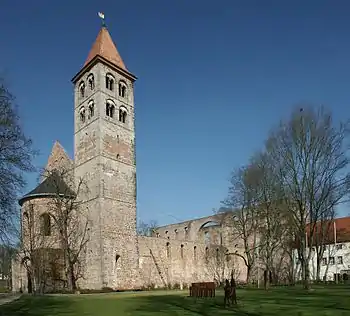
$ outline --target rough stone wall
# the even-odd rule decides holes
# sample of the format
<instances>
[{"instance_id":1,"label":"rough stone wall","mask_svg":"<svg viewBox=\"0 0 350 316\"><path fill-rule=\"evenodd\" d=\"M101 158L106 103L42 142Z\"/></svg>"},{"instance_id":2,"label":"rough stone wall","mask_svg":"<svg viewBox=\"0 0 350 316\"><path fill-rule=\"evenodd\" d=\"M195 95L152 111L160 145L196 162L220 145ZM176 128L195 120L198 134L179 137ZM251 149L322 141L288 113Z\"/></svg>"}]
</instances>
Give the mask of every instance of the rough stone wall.
<instances>
[{"instance_id":1,"label":"rough stone wall","mask_svg":"<svg viewBox=\"0 0 350 316\"><path fill-rule=\"evenodd\" d=\"M158 286L166 286L169 284L184 283L189 284L193 282L203 281L212 281L221 277L221 273L225 277L229 277L229 273L234 270L237 281L245 281L246 275L246 268L243 260L235 255L226 256L226 252L233 253L236 251L242 251L242 240L235 240L231 235L233 230L224 225L228 222L227 214L220 214L175 224L159 227L155 232L153 237L139 237L140 258L139 261L140 270L145 287L151 283L153 283ZM209 223L213 224L213 226L205 226ZM170 255L167 251L167 247L169 247Z\"/></svg>"},{"instance_id":2,"label":"rough stone wall","mask_svg":"<svg viewBox=\"0 0 350 316\"><path fill-rule=\"evenodd\" d=\"M127 288L138 287L137 282L139 278L138 269L138 249L136 233L136 180L134 128L134 110L133 83L116 71L98 63L90 69L77 81L75 89L75 179L85 177L90 192L81 198L89 210L89 217L91 224L91 239L88 245L86 268L85 274L89 276L80 286L87 288L100 288L104 287L121 288ZM83 123L80 118L83 106L87 114L89 106L94 103L94 117L89 117ZM118 84L120 80L125 81L127 89L126 97L120 97L118 91ZM114 91L107 90L105 80L107 74L114 76ZM106 112L106 102L112 103L115 108L113 117L107 117ZM127 115L125 123L119 121L119 112L121 108L127 111ZM90 90L87 79L92 73L94 77L95 85L94 89ZM80 96L80 85L84 80L86 88L86 93L84 97Z\"/></svg>"}]
</instances>

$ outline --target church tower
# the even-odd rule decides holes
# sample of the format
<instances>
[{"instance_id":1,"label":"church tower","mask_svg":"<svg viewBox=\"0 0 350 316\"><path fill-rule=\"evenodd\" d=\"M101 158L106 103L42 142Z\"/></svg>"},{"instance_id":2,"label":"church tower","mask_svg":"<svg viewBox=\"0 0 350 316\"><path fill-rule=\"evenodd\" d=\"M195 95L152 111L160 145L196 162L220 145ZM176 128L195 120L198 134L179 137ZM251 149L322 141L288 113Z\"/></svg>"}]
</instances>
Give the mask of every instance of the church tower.
<instances>
[{"instance_id":1,"label":"church tower","mask_svg":"<svg viewBox=\"0 0 350 316\"><path fill-rule=\"evenodd\" d=\"M138 244L136 230L136 173L135 150L134 105L134 84L136 77L128 71L106 27L103 25L89 53L84 65L77 75L72 80L74 87L74 145L75 175L76 181L82 178L87 185L89 192L81 196L89 216L90 226L83 280L79 287L83 288L98 289L104 287L110 287L116 289L129 289L137 286L138 276Z\"/></svg>"}]
</instances>

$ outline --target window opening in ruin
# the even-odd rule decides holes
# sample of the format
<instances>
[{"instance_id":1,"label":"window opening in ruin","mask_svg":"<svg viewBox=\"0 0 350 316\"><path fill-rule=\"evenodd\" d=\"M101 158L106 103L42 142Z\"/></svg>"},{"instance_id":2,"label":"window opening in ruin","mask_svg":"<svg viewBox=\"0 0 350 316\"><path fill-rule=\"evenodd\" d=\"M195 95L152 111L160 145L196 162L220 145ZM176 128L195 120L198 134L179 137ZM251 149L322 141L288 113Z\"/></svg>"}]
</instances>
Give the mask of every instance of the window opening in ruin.
<instances>
[{"instance_id":1,"label":"window opening in ruin","mask_svg":"<svg viewBox=\"0 0 350 316\"><path fill-rule=\"evenodd\" d=\"M185 245L181 244L180 255L181 253L181 259L185 258L184 257L184 246Z\"/></svg>"},{"instance_id":2,"label":"window opening in ruin","mask_svg":"<svg viewBox=\"0 0 350 316\"><path fill-rule=\"evenodd\" d=\"M111 74L107 74L106 77L106 88L111 91L113 91L114 87L114 78Z\"/></svg>"},{"instance_id":3,"label":"window opening in ruin","mask_svg":"<svg viewBox=\"0 0 350 316\"><path fill-rule=\"evenodd\" d=\"M45 213L41 215L41 227L42 235L45 236L50 236L51 234L51 219L49 214L47 213Z\"/></svg>"},{"instance_id":4,"label":"window opening in ruin","mask_svg":"<svg viewBox=\"0 0 350 316\"><path fill-rule=\"evenodd\" d=\"M94 116L94 103L92 99L89 103L88 109L89 107L89 113L88 117L91 118Z\"/></svg>"},{"instance_id":5,"label":"window opening in ruin","mask_svg":"<svg viewBox=\"0 0 350 316\"><path fill-rule=\"evenodd\" d=\"M197 248L198 247L194 246L194 250L193 255L195 262L197 259Z\"/></svg>"},{"instance_id":6,"label":"window opening in ruin","mask_svg":"<svg viewBox=\"0 0 350 316\"><path fill-rule=\"evenodd\" d=\"M170 244L171 243L167 242L166 247L166 254L167 258L170 258Z\"/></svg>"},{"instance_id":7,"label":"window opening in ruin","mask_svg":"<svg viewBox=\"0 0 350 316\"><path fill-rule=\"evenodd\" d=\"M220 258L219 257L219 250L217 247L216 252L216 259L218 262Z\"/></svg>"},{"instance_id":8,"label":"window opening in ruin","mask_svg":"<svg viewBox=\"0 0 350 316\"><path fill-rule=\"evenodd\" d=\"M107 101L106 106L106 116L113 118L114 116L115 107L114 106L110 101Z\"/></svg>"},{"instance_id":9,"label":"window opening in ruin","mask_svg":"<svg viewBox=\"0 0 350 316\"><path fill-rule=\"evenodd\" d=\"M115 258L116 264L120 258L120 255L118 254L117 253Z\"/></svg>"},{"instance_id":10,"label":"window opening in ruin","mask_svg":"<svg viewBox=\"0 0 350 316\"><path fill-rule=\"evenodd\" d=\"M93 90L95 86L94 81L94 75L92 74L91 73L88 77L88 82L90 90Z\"/></svg>"},{"instance_id":11,"label":"window opening in ruin","mask_svg":"<svg viewBox=\"0 0 350 316\"><path fill-rule=\"evenodd\" d=\"M210 235L209 231L206 231L204 234L204 240L205 244L209 244L210 242Z\"/></svg>"},{"instance_id":12,"label":"window opening in ruin","mask_svg":"<svg viewBox=\"0 0 350 316\"><path fill-rule=\"evenodd\" d=\"M116 158L119 159L120 157L119 153L118 155L117 153Z\"/></svg>"},{"instance_id":13,"label":"window opening in ruin","mask_svg":"<svg viewBox=\"0 0 350 316\"><path fill-rule=\"evenodd\" d=\"M205 258L206 262L208 262L209 256L209 249L207 246L205 249Z\"/></svg>"},{"instance_id":14,"label":"window opening in ruin","mask_svg":"<svg viewBox=\"0 0 350 316\"><path fill-rule=\"evenodd\" d=\"M83 124L85 122L86 116L85 109L83 106L80 110L80 120Z\"/></svg>"},{"instance_id":15,"label":"window opening in ruin","mask_svg":"<svg viewBox=\"0 0 350 316\"><path fill-rule=\"evenodd\" d=\"M176 229L174 230L175 234L175 239L179 238L178 237L178 230Z\"/></svg>"},{"instance_id":16,"label":"window opening in ruin","mask_svg":"<svg viewBox=\"0 0 350 316\"><path fill-rule=\"evenodd\" d=\"M188 227L186 227L184 228L185 232L185 239L188 239Z\"/></svg>"},{"instance_id":17,"label":"window opening in ruin","mask_svg":"<svg viewBox=\"0 0 350 316\"><path fill-rule=\"evenodd\" d=\"M119 84L119 96L123 97L124 99L126 95L126 83L124 81L120 81Z\"/></svg>"},{"instance_id":18,"label":"window opening in ruin","mask_svg":"<svg viewBox=\"0 0 350 316\"><path fill-rule=\"evenodd\" d=\"M123 123L127 122L126 121L127 113L125 109L121 108L119 110L119 121Z\"/></svg>"}]
</instances>

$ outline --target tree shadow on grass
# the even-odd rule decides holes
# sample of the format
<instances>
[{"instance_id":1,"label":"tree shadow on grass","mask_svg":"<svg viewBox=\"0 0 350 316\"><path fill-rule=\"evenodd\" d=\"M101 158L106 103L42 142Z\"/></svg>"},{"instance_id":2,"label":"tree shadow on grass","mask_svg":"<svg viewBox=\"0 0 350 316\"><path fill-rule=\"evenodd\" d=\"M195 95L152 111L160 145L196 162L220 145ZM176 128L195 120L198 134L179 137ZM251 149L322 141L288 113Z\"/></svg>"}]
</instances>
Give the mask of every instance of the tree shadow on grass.
<instances>
[{"instance_id":1,"label":"tree shadow on grass","mask_svg":"<svg viewBox=\"0 0 350 316\"><path fill-rule=\"evenodd\" d=\"M220 315L232 315L232 313L238 316L256 316L260 315L259 313L245 312L239 305L237 306L224 308L223 303L223 297L197 299L189 297L177 295L160 295L154 296L150 295L150 296L137 297L137 304L130 304L131 308L127 311L131 316L133 312L144 316L157 315L167 315L171 316L178 315L201 315L205 316Z\"/></svg>"},{"instance_id":2,"label":"tree shadow on grass","mask_svg":"<svg viewBox=\"0 0 350 316\"><path fill-rule=\"evenodd\" d=\"M71 316L76 315L72 305L72 301L66 298L57 296L24 296L19 299L13 302L0 306L0 316L47 316L54 315Z\"/></svg>"}]
</instances>

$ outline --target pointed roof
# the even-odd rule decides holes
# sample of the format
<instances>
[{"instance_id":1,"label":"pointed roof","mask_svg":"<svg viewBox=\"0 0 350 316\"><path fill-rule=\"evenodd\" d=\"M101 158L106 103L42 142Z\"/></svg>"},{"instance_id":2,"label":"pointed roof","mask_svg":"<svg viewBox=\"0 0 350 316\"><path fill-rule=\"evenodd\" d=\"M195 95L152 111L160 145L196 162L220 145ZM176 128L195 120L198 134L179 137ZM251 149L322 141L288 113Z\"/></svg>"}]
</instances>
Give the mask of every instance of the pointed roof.
<instances>
[{"instance_id":1,"label":"pointed roof","mask_svg":"<svg viewBox=\"0 0 350 316\"><path fill-rule=\"evenodd\" d=\"M55 169L59 169L63 168L67 170L70 170L73 166L73 162L68 155L61 144L56 140L54 144L45 169L47 171L51 171Z\"/></svg>"},{"instance_id":2,"label":"pointed roof","mask_svg":"<svg viewBox=\"0 0 350 316\"><path fill-rule=\"evenodd\" d=\"M128 71L115 45L106 27L104 25L99 32L97 37L91 49L85 62L84 67L88 64L97 56L102 57L116 66L126 71Z\"/></svg>"}]
</instances>

